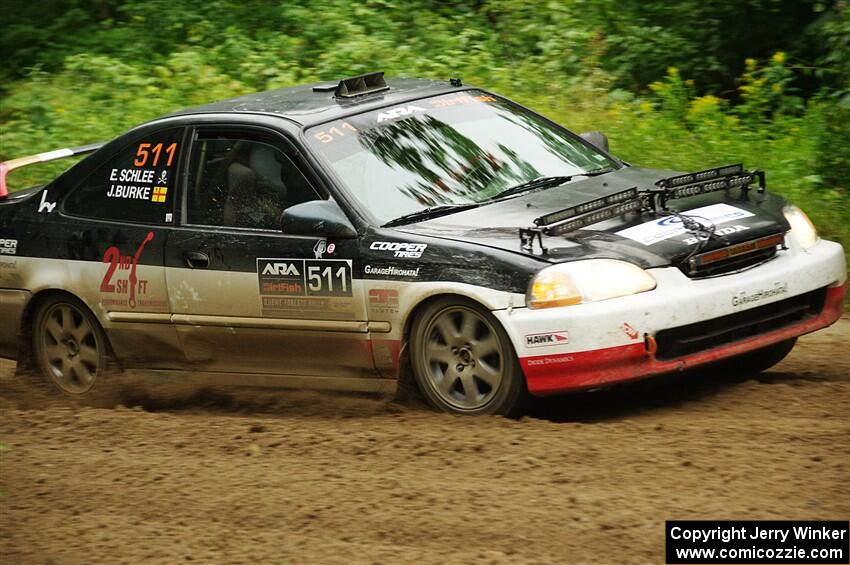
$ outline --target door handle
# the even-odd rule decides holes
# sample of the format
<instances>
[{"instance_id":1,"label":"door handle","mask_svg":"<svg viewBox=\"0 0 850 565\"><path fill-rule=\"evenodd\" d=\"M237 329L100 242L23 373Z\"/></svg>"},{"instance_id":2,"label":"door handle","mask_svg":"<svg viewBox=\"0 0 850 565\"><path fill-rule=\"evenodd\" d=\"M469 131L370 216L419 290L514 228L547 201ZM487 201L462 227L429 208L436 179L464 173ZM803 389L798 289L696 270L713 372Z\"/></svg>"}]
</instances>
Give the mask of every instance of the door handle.
<instances>
[{"instance_id":1,"label":"door handle","mask_svg":"<svg viewBox=\"0 0 850 565\"><path fill-rule=\"evenodd\" d=\"M198 269L204 269L209 267L209 257L206 253L194 251L184 253L184 258L186 263L189 268Z\"/></svg>"}]
</instances>

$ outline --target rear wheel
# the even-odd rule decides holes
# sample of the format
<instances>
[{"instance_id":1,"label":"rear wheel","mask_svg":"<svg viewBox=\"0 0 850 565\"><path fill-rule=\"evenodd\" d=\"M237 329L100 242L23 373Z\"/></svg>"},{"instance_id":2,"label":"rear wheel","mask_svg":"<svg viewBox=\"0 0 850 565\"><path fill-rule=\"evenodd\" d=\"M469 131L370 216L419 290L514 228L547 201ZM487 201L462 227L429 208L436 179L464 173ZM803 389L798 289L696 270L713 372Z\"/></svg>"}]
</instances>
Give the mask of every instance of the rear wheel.
<instances>
[{"instance_id":1,"label":"rear wheel","mask_svg":"<svg viewBox=\"0 0 850 565\"><path fill-rule=\"evenodd\" d=\"M432 406L443 411L464 414L489 414L516 415L522 408L528 392L513 348L501 325L489 312L476 303L459 298L443 298L428 304L415 320L411 334L411 360L414 376L423 394Z\"/></svg>"},{"instance_id":2,"label":"rear wheel","mask_svg":"<svg viewBox=\"0 0 850 565\"><path fill-rule=\"evenodd\" d=\"M755 351L750 352L730 360L730 366L737 372L763 372L777 364L785 358L791 351L796 344L797 338L793 338Z\"/></svg>"},{"instance_id":3,"label":"rear wheel","mask_svg":"<svg viewBox=\"0 0 850 565\"><path fill-rule=\"evenodd\" d=\"M107 369L106 340L98 322L83 304L71 297L55 297L47 300L38 307L33 326L33 343L38 367L46 379L61 393L74 398L89 398L106 388L103 382Z\"/></svg>"}]
</instances>

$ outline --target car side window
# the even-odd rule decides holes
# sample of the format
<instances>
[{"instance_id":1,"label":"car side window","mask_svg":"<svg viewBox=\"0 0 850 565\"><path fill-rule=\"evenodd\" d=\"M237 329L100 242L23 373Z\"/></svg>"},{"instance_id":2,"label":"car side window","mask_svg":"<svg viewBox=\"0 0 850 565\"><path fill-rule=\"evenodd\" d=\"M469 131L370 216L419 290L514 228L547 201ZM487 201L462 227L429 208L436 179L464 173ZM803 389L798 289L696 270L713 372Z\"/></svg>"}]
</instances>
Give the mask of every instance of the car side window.
<instances>
[{"instance_id":1,"label":"car side window","mask_svg":"<svg viewBox=\"0 0 850 565\"><path fill-rule=\"evenodd\" d=\"M280 230L280 216L286 208L295 204L321 198L289 155L273 142L229 136L200 137L194 143L187 188L186 222L190 224L235 227L257 229Z\"/></svg>"},{"instance_id":2,"label":"car side window","mask_svg":"<svg viewBox=\"0 0 850 565\"><path fill-rule=\"evenodd\" d=\"M173 205L183 128L172 128L150 134L124 147L104 164L96 169L71 191L63 202L63 211L75 215L92 218L153 224L163 224L172 222Z\"/></svg>"}]
</instances>

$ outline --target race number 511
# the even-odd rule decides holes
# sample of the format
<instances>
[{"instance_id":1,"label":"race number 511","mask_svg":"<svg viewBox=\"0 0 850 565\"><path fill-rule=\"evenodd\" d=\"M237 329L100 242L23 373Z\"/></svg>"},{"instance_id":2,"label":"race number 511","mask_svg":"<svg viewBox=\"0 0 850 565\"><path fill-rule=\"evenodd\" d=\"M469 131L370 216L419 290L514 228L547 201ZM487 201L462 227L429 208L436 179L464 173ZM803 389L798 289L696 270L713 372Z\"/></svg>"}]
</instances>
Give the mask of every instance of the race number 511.
<instances>
[{"instance_id":1,"label":"race number 511","mask_svg":"<svg viewBox=\"0 0 850 565\"><path fill-rule=\"evenodd\" d=\"M140 143L137 149L134 165L138 167L146 166L150 160L150 166L158 167L164 144L162 143L153 144L149 143ZM177 148L177 143L172 143L164 149L167 159L165 166L170 168Z\"/></svg>"}]
</instances>

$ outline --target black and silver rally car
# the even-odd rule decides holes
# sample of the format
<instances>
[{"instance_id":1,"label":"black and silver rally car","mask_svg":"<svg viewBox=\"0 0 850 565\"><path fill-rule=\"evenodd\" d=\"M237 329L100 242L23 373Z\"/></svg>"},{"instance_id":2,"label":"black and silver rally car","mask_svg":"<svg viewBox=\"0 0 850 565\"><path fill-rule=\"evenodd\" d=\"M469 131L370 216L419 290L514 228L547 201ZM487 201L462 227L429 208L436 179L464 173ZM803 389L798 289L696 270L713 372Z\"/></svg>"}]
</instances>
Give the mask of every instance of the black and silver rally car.
<instances>
[{"instance_id":1,"label":"black and silver rally car","mask_svg":"<svg viewBox=\"0 0 850 565\"><path fill-rule=\"evenodd\" d=\"M634 167L609 154L605 137L595 132L580 136L501 96L453 81L385 80L381 72L339 81L254 94L190 109L139 126L108 143L57 151L0 163L0 354L18 359L20 367L34 367L67 395L92 395L108 386L107 362L123 370L126 379L141 374L239 384L389 391L409 376L433 406L456 413L516 413L527 395L545 395L670 372L732 357L753 370L765 369L787 355L798 336L828 326L840 316L847 284L842 246L819 238L804 212L765 190L764 174L732 165L685 174ZM83 153L92 153L47 185L9 193L6 173L20 166Z\"/></svg>"}]
</instances>

